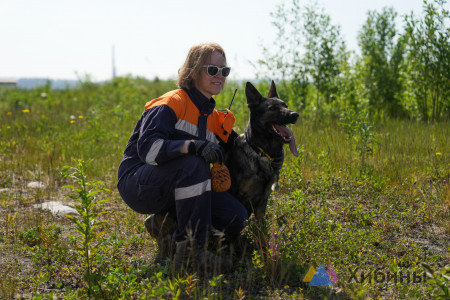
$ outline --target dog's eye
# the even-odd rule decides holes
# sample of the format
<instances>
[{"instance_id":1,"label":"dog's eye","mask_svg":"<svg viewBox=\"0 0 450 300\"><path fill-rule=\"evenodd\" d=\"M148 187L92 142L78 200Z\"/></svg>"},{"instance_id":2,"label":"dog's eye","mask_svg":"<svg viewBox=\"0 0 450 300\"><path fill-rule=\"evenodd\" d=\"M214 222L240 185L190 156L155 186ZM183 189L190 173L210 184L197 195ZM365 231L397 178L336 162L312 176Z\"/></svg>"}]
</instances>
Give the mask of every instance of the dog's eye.
<instances>
[{"instance_id":1,"label":"dog's eye","mask_svg":"<svg viewBox=\"0 0 450 300\"><path fill-rule=\"evenodd\" d=\"M276 107L278 106L273 105L269 106L269 110L274 111L275 111L279 108Z\"/></svg>"}]
</instances>

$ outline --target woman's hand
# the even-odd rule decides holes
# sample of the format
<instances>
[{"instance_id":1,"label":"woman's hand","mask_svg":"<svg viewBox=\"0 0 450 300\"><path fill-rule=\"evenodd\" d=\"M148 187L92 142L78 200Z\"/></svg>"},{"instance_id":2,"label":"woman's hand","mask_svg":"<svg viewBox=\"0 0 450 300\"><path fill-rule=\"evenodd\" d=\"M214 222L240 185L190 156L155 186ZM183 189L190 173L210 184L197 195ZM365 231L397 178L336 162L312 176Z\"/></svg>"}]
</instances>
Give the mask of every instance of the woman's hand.
<instances>
[{"instance_id":1,"label":"woman's hand","mask_svg":"<svg viewBox=\"0 0 450 300\"><path fill-rule=\"evenodd\" d=\"M189 152L189 145L191 142L191 140L186 140L184 144L181 146L180 151L180 152L184 154L188 154Z\"/></svg>"},{"instance_id":2,"label":"woman's hand","mask_svg":"<svg viewBox=\"0 0 450 300\"><path fill-rule=\"evenodd\" d=\"M198 140L190 140L188 147L188 153L195 154L204 158L207 163L212 163L221 162L222 164L224 155L222 147L217 144L208 141ZM182 149L185 146L183 145Z\"/></svg>"}]
</instances>

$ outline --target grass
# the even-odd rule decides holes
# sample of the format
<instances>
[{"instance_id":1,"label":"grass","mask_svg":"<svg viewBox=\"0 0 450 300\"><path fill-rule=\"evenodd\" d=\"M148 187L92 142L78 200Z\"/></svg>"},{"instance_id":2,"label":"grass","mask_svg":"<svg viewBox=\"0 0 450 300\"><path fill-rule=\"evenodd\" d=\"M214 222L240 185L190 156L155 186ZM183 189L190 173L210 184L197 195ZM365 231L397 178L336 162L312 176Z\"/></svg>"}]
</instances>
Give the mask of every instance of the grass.
<instances>
[{"instance_id":1,"label":"grass","mask_svg":"<svg viewBox=\"0 0 450 300\"><path fill-rule=\"evenodd\" d=\"M0 283L0 298L87 298L89 293L93 298L173 298L250 299L269 298L290 299L340 298L344 299L387 298L413 298L426 299L448 295L449 236L450 174L450 144L448 123L425 124L401 120L388 120L383 123L370 123L369 119L359 121L369 123L368 132L374 139L370 144L358 130L350 136L341 120L318 121L305 116L293 127L300 155L297 159L288 153L280 178L279 186L270 199L264 226L251 220L241 237L249 243L244 255L234 255L234 272L205 279L193 274L173 275L169 263L153 264L157 247L144 228L143 221L145 216L135 213L124 204L116 189L116 173L125 145L145 102L173 88L173 82L150 82L137 78L120 78L100 86L85 81L77 90L52 91L45 87L32 90L0 90ZM89 245L95 248L95 254L90 257L89 278L85 276L87 268L77 249L77 229L69 219L36 209L32 205L51 200L59 200L72 205L78 204L69 198L71 191L60 187L74 183L62 174L65 166L74 164L73 160L92 161L86 175L89 182L103 181L97 200L108 199L98 213L100 235ZM232 107L237 119L236 130L242 132L248 117L242 86L230 82L226 90L217 98L218 108L228 107L235 88L239 89ZM316 269L320 264L334 268L339 280L333 287L311 287L302 280L311 265ZM36 189L28 188L27 183L38 180L44 182L44 188ZM357 148L358 142L362 143L368 148ZM370 149L364 155L357 149Z\"/></svg>"}]
</instances>

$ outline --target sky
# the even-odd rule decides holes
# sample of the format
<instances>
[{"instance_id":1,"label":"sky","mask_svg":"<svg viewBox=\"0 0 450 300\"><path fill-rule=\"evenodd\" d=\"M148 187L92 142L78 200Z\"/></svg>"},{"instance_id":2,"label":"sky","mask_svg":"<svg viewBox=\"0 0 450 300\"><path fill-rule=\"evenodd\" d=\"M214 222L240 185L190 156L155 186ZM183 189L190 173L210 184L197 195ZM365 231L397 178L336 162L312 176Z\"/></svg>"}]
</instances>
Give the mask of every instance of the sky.
<instances>
[{"instance_id":1,"label":"sky","mask_svg":"<svg viewBox=\"0 0 450 300\"><path fill-rule=\"evenodd\" d=\"M139 76L151 79L158 77L162 79L176 78L178 68L182 65L191 46L203 42L217 42L225 49L228 63L233 69L229 78L233 80L255 78L255 70L251 63L263 58L262 47L276 41L276 32L271 15L282 2L289 4L293 0L228 0L224 1L204 0L41 0L0 0L0 78L16 79L33 77L68 80L88 77L94 81L110 80L112 76L112 50L114 46L116 72L118 76ZM423 0L317 0L317 2L331 18L332 25L340 25L342 35L349 49L357 51L357 34L366 20L368 10L381 11L384 6L393 7L399 16L413 12L416 17L422 14ZM310 2L299 0L302 5ZM396 20L401 23L400 16Z\"/></svg>"}]
</instances>

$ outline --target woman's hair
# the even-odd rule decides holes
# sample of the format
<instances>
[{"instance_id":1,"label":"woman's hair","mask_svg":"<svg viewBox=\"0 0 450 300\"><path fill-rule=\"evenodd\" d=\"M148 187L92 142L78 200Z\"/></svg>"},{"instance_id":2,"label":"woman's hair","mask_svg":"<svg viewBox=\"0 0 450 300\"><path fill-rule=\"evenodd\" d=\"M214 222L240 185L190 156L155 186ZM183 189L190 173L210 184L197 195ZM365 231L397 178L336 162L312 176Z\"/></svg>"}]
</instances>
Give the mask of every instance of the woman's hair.
<instances>
[{"instance_id":1,"label":"woman's hair","mask_svg":"<svg viewBox=\"0 0 450 300\"><path fill-rule=\"evenodd\" d=\"M195 83L199 78L202 70L208 59L214 51L217 51L223 55L226 64L226 56L224 51L222 47L216 43L202 43L191 47L188 54L186 59L182 67L178 71L178 75L177 84L179 88L191 89L191 88L195 87Z\"/></svg>"}]
</instances>

